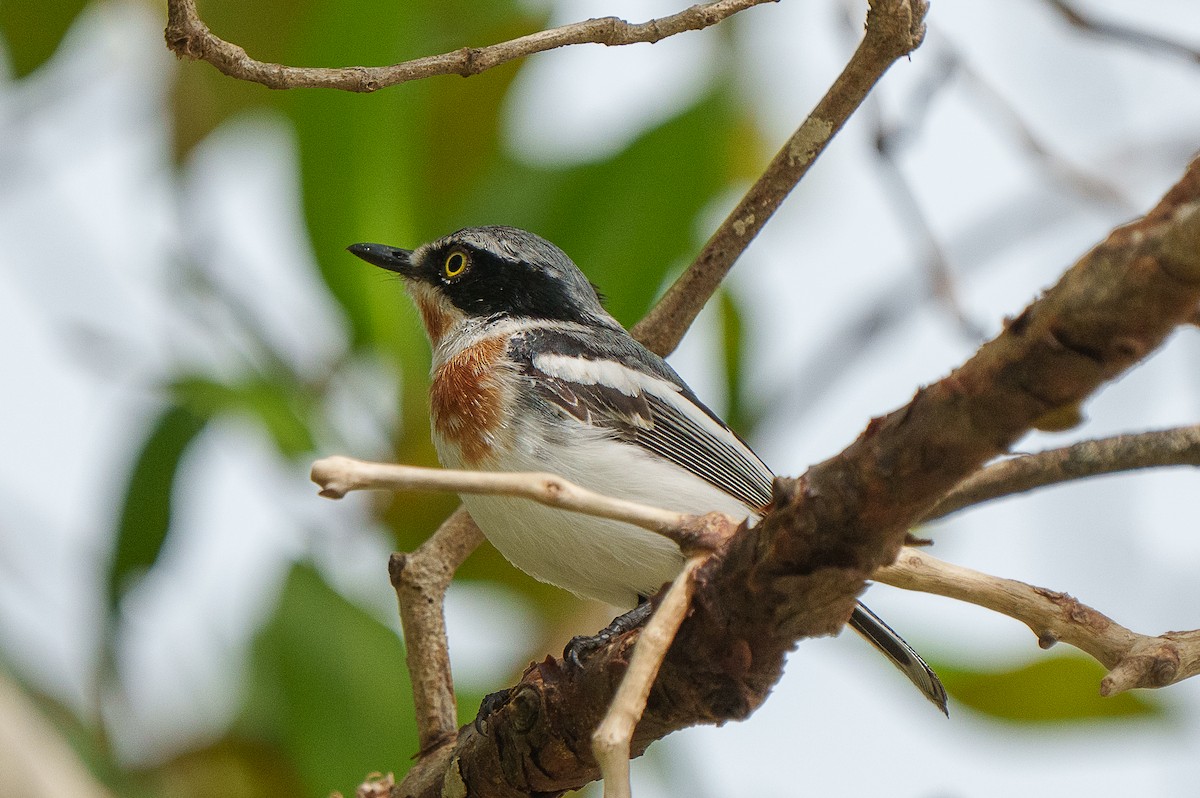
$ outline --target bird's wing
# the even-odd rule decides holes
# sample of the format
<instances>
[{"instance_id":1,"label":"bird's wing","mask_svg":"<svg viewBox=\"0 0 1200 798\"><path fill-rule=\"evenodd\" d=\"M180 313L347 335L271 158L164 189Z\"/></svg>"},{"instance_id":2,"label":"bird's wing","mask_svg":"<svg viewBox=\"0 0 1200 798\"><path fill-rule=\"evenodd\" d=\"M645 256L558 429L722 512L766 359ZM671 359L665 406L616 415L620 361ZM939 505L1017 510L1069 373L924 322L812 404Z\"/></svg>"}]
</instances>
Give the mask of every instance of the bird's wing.
<instances>
[{"instance_id":1,"label":"bird's wing","mask_svg":"<svg viewBox=\"0 0 1200 798\"><path fill-rule=\"evenodd\" d=\"M696 397L669 365L618 330L585 329L556 325L539 328L514 336L509 353L532 386L536 396L557 411L591 427L604 429L616 438L639 447L677 465L738 499L753 511L760 511L770 503L773 474L748 446Z\"/></svg>"},{"instance_id":2,"label":"bird's wing","mask_svg":"<svg viewBox=\"0 0 1200 798\"><path fill-rule=\"evenodd\" d=\"M553 325L515 335L509 353L524 376L530 380L536 397L561 413L589 426L606 429L616 438L638 446L681 467L760 512L771 502L773 474L745 443L702 403L668 365L621 331ZM896 665L936 706L946 713L946 693L934 670L893 630L860 601L849 624Z\"/></svg>"}]
</instances>

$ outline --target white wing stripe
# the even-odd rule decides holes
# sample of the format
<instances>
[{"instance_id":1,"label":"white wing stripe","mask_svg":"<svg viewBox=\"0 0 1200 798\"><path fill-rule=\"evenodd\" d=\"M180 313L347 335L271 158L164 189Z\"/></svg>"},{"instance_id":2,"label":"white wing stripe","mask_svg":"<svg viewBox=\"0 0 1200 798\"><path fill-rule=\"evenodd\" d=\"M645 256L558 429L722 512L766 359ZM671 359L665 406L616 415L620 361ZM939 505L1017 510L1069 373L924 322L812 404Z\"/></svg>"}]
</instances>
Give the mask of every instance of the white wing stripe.
<instances>
[{"instance_id":1,"label":"white wing stripe","mask_svg":"<svg viewBox=\"0 0 1200 798\"><path fill-rule=\"evenodd\" d=\"M665 381L629 368L613 360L599 360L549 353L540 353L533 356L532 361L535 368L550 376L584 385L601 385L618 391L626 396L635 396L644 391L659 396L679 392L676 387Z\"/></svg>"},{"instance_id":2,"label":"white wing stripe","mask_svg":"<svg viewBox=\"0 0 1200 798\"><path fill-rule=\"evenodd\" d=\"M644 392L663 400L690 421L735 449L745 449L744 444L731 432L683 396L680 388L671 382L629 367L614 360L548 353L539 353L532 356L532 365L547 375L584 385L601 385L632 397Z\"/></svg>"}]
</instances>

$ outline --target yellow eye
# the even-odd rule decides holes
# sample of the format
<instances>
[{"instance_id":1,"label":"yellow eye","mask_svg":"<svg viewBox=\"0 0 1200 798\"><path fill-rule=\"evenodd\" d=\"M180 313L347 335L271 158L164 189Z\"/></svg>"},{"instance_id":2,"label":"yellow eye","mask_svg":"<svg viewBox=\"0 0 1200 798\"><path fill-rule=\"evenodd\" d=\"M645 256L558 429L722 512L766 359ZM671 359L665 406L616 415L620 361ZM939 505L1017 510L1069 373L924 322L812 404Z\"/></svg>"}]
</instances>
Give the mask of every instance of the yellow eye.
<instances>
[{"instance_id":1,"label":"yellow eye","mask_svg":"<svg viewBox=\"0 0 1200 798\"><path fill-rule=\"evenodd\" d=\"M445 277L452 278L459 276L464 272L468 264L468 258L465 252L458 250L454 250L446 258L443 269Z\"/></svg>"}]
</instances>

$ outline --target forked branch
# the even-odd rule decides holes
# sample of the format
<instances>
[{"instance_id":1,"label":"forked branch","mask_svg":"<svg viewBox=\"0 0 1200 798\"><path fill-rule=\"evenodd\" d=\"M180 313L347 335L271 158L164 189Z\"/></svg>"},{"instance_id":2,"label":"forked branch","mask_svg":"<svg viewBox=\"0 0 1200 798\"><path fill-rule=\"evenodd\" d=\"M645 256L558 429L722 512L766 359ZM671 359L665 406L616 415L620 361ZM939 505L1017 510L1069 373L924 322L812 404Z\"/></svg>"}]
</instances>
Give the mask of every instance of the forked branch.
<instances>
[{"instance_id":1,"label":"forked branch","mask_svg":"<svg viewBox=\"0 0 1200 798\"><path fill-rule=\"evenodd\" d=\"M551 506L632 523L688 546L692 552L682 573L662 599L652 621L643 631L609 710L593 736L596 757L604 771L608 797L627 796L629 743L663 658L687 612L699 570L736 528L735 522L717 513L699 518L597 494L553 475L534 473L486 474L366 462L343 457L331 457L315 462L312 475L326 497L339 498L351 490L370 489L450 491L460 493L491 493L524 497ZM935 594L972 603L1022 621L1035 633L1043 649L1061 641L1077 647L1111 670L1101 683L1101 693L1109 695L1133 688L1156 688L1175 683L1200 672L1200 631L1170 632L1154 637L1136 633L1068 595L944 562L926 553L904 547L895 563L875 571L873 579L896 587ZM697 528L707 530L703 537L696 536Z\"/></svg>"},{"instance_id":2,"label":"forked branch","mask_svg":"<svg viewBox=\"0 0 1200 798\"><path fill-rule=\"evenodd\" d=\"M1025 623L1038 638L1041 647L1047 648L1061 641L1081 649L1110 670L1101 683L1101 694L1107 696L1131 689L1163 687L1193 676L1200 670L1200 631L1169 632L1153 637L1134 632L1067 594L993 576L939 560L926 553L905 548L894 564L876 571L874 579L901 588L937 594L982 606Z\"/></svg>"}]
</instances>

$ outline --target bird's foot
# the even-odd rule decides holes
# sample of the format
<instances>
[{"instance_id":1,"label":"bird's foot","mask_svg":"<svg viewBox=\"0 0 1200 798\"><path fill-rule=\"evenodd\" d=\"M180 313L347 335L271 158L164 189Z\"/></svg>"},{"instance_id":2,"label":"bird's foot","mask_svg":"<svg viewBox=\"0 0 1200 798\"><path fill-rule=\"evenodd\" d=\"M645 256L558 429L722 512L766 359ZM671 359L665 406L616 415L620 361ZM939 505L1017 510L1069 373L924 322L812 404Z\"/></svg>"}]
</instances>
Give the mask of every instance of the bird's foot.
<instances>
[{"instance_id":1,"label":"bird's foot","mask_svg":"<svg viewBox=\"0 0 1200 798\"><path fill-rule=\"evenodd\" d=\"M644 624L652 614L653 606L648 600L642 600L635 608L617 617L595 635L582 635L573 637L564 648L563 657L568 664L576 668L582 667L582 660L604 647L614 639Z\"/></svg>"},{"instance_id":2,"label":"bird's foot","mask_svg":"<svg viewBox=\"0 0 1200 798\"><path fill-rule=\"evenodd\" d=\"M486 695L482 701L473 724L476 732L486 736L487 732L487 719L506 704L511 694L511 689L504 689Z\"/></svg>"}]
</instances>

